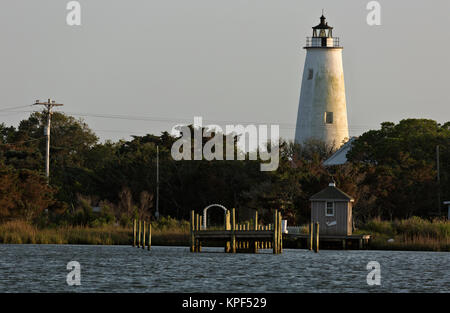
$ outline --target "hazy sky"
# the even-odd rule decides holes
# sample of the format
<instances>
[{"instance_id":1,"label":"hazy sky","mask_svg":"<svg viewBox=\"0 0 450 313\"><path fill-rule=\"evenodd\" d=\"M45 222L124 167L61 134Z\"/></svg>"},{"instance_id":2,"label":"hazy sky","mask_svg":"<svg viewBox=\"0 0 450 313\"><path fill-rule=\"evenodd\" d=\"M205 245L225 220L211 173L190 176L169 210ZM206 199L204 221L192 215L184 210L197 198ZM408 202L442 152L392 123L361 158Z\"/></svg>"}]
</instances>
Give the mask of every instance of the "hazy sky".
<instances>
[{"instance_id":1,"label":"hazy sky","mask_svg":"<svg viewBox=\"0 0 450 313\"><path fill-rule=\"evenodd\" d=\"M434 119L441 123L450 120L450 94L449 90L450 54L449 25L450 1L446 0L387 0L381 1L381 26L369 26L366 22L368 0L325 1L269 0L81 0L82 26L66 25L66 0L0 0L0 122L15 125L37 107L23 108L7 111L1 109L31 104L37 99L45 100L50 97L66 105L60 110L78 116L87 115L84 119L102 140L126 138L131 134L159 133L180 122L193 122L193 116L202 116L206 123L215 122L222 125L234 123L279 123L281 136L293 140L305 54L304 45L306 36L311 36L311 27L317 24L323 7L329 24L334 27L333 36L339 36L344 47L343 56L350 135L358 135L369 129L378 128L380 122L419 117ZM102 118L101 114L120 118Z\"/></svg>"}]
</instances>

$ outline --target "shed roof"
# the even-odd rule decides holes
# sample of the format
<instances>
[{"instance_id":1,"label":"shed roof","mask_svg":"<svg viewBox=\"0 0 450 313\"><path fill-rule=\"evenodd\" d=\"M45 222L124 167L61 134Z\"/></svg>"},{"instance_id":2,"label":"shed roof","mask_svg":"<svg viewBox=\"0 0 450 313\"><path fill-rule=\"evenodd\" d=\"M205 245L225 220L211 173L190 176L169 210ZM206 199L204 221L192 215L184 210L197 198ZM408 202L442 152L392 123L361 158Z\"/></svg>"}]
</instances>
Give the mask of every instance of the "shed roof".
<instances>
[{"instance_id":1,"label":"shed roof","mask_svg":"<svg viewBox=\"0 0 450 313\"><path fill-rule=\"evenodd\" d=\"M324 200L322 201L329 200L338 200L354 202L354 198L344 192L336 187L335 186L334 184L330 184L328 187L317 193L313 195L310 199L311 201Z\"/></svg>"}]
</instances>

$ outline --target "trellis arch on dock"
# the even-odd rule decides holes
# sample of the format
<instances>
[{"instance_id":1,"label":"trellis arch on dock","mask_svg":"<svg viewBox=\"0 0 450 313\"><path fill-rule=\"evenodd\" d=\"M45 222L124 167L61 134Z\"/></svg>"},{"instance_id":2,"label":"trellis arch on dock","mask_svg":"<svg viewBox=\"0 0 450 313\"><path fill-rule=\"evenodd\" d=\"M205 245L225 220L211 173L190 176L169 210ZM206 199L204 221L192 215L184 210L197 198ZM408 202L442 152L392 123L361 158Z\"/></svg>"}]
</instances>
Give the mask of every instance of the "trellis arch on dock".
<instances>
[{"instance_id":1,"label":"trellis arch on dock","mask_svg":"<svg viewBox=\"0 0 450 313\"><path fill-rule=\"evenodd\" d=\"M206 229L207 225L207 210L212 207L219 207L223 209L224 211L224 220L226 225L226 217L227 213L229 210L224 206L220 204L212 204L210 205L209 205L203 209L203 223L202 228L205 229Z\"/></svg>"}]
</instances>

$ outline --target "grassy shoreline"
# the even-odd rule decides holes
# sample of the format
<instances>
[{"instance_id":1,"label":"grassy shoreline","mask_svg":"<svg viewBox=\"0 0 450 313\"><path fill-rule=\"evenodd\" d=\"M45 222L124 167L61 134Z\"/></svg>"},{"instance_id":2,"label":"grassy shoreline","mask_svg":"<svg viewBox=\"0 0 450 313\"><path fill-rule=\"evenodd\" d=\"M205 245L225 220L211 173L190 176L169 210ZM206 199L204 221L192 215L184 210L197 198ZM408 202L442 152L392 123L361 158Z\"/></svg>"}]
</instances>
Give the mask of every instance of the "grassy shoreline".
<instances>
[{"instance_id":1,"label":"grassy shoreline","mask_svg":"<svg viewBox=\"0 0 450 313\"><path fill-rule=\"evenodd\" d=\"M369 250L433 251L443 251L450 252L450 222L441 220L428 221L414 217L406 220L389 222L373 219L354 232L358 234L372 234L373 238ZM98 245L131 245L133 240L132 229L128 227L114 226L110 225L98 227L64 226L40 229L23 221L11 221L0 225L0 244L75 244ZM159 246L189 246L189 231L186 223L181 222L175 225L152 225L152 245Z\"/></svg>"},{"instance_id":2,"label":"grassy shoreline","mask_svg":"<svg viewBox=\"0 0 450 313\"><path fill-rule=\"evenodd\" d=\"M450 252L450 222L442 219L435 219L431 221L425 220L418 217L412 217L408 219L396 221L383 221L379 219L372 219L355 232L363 235L363 233L372 234L373 238L371 245L371 249L382 250L398 250L421 251L441 251Z\"/></svg>"},{"instance_id":3,"label":"grassy shoreline","mask_svg":"<svg viewBox=\"0 0 450 313\"><path fill-rule=\"evenodd\" d=\"M117 226L86 227L78 226L65 226L41 229L22 221L13 221L0 225L0 244L75 244L98 245L131 245L133 240L132 228ZM166 228L152 228L152 245L189 245L189 234L187 230L182 227L172 228Z\"/></svg>"}]
</instances>

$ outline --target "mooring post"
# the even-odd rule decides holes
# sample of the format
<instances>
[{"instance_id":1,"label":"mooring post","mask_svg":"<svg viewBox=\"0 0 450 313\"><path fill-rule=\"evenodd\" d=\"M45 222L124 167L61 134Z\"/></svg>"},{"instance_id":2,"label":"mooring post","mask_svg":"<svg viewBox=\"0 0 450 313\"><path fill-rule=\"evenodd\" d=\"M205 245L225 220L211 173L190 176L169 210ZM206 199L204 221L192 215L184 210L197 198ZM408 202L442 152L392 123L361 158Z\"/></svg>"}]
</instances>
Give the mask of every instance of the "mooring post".
<instances>
[{"instance_id":1,"label":"mooring post","mask_svg":"<svg viewBox=\"0 0 450 313\"><path fill-rule=\"evenodd\" d=\"M190 232L191 238L190 243L191 245L190 250L191 252L195 252L195 244L194 225L195 222L194 217L194 210L191 210L191 215Z\"/></svg>"},{"instance_id":2,"label":"mooring post","mask_svg":"<svg viewBox=\"0 0 450 313\"><path fill-rule=\"evenodd\" d=\"M151 250L151 232L152 228L151 221L149 221L149 228L148 243L148 250Z\"/></svg>"},{"instance_id":3,"label":"mooring post","mask_svg":"<svg viewBox=\"0 0 450 313\"><path fill-rule=\"evenodd\" d=\"M280 255L282 252L282 215L280 210L279 215L279 217L278 222L279 222L278 226L279 238L278 237L279 241L279 245L278 248Z\"/></svg>"},{"instance_id":4,"label":"mooring post","mask_svg":"<svg viewBox=\"0 0 450 313\"><path fill-rule=\"evenodd\" d=\"M278 252L277 248L278 236L277 228L278 222L278 212L279 211L275 210L274 215L274 224L273 237L273 241L272 245L273 249L273 254L277 254Z\"/></svg>"},{"instance_id":5,"label":"mooring post","mask_svg":"<svg viewBox=\"0 0 450 313\"><path fill-rule=\"evenodd\" d=\"M250 224L251 223L247 222L246 227L246 231L250 231ZM246 249L250 249L250 241L247 240L246 243Z\"/></svg>"},{"instance_id":6,"label":"mooring post","mask_svg":"<svg viewBox=\"0 0 450 313\"><path fill-rule=\"evenodd\" d=\"M203 218L201 214L199 217L200 218L199 223L199 230L202 230L202 227L203 223L202 225L203 220L202 222Z\"/></svg>"},{"instance_id":7,"label":"mooring post","mask_svg":"<svg viewBox=\"0 0 450 313\"><path fill-rule=\"evenodd\" d=\"M309 240L309 250L313 251L313 243L314 229L314 225L312 221L309 226L310 233Z\"/></svg>"},{"instance_id":8,"label":"mooring post","mask_svg":"<svg viewBox=\"0 0 450 313\"><path fill-rule=\"evenodd\" d=\"M241 240L239 240L238 243L238 248L241 249L243 248L244 244L245 243ZM244 225L242 224L239 225L239 229L240 231L244 230Z\"/></svg>"},{"instance_id":9,"label":"mooring post","mask_svg":"<svg viewBox=\"0 0 450 313\"><path fill-rule=\"evenodd\" d=\"M132 246L135 247L136 245L136 219L134 219L133 222L133 242Z\"/></svg>"},{"instance_id":10,"label":"mooring post","mask_svg":"<svg viewBox=\"0 0 450 313\"><path fill-rule=\"evenodd\" d=\"M258 212L259 211L255 210L254 218L253 223L254 221L254 225L253 229L256 231L258 231ZM253 252L256 253L258 252L259 246L259 242L256 240L254 240L253 248Z\"/></svg>"},{"instance_id":11,"label":"mooring post","mask_svg":"<svg viewBox=\"0 0 450 313\"><path fill-rule=\"evenodd\" d=\"M316 242L315 247L315 252L317 253L319 250L319 222L316 222L315 225L316 226L315 229Z\"/></svg>"},{"instance_id":12,"label":"mooring post","mask_svg":"<svg viewBox=\"0 0 450 313\"><path fill-rule=\"evenodd\" d=\"M263 248L266 249L271 249L272 247L271 243L272 241L265 240L262 244L263 244ZM269 231L270 231L270 225L264 225L263 228L264 230Z\"/></svg>"},{"instance_id":13,"label":"mooring post","mask_svg":"<svg viewBox=\"0 0 450 313\"><path fill-rule=\"evenodd\" d=\"M236 238L235 234L236 226L235 212L235 208L232 208L231 219L231 245L232 253L236 253Z\"/></svg>"},{"instance_id":14,"label":"mooring post","mask_svg":"<svg viewBox=\"0 0 450 313\"><path fill-rule=\"evenodd\" d=\"M237 249L239 249L239 251L242 247L242 240L238 240L237 243ZM242 225L240 224L237 225L237 230L240 231L242 230Z\"/></svg>"},{"instance_id":15,"label":"mooring post","mask_svg":"<svg viewBox=\"0 0 450 313\"><path fill-rule=\"evenodd\" d=\"M146 234L145 229L146 231L146 224L144 219L143 224L143 238L142 249L145 249L145 238Z\"/></svg>"},{"instance_id":16,"label":"mooring post","mask_svg":"<svg viewBox=\"0 0 450 313\"><path fill-rule=\"evenodd\" d=\"M200 215L198 214L196 214L196 225L195 229L197 233L200 229ZM196 252L200 252L200 241L197 237L195 244L196 242L195 250Z\"/></svg>"},{"instance_id":17,"label":"mooring post","mask_svg":"<svg viewBox=\"0 0 450 313\"><path fill-rule=\"evenodd\" d=\"M225 217L225 230L231 230L230 219L230 211L227 210ZM228 253L230 252L231 248L231 244L230 240L227 240L225 244L225 252Z\"/></svg>"},{"instance_id":18,"label":"mooring post","mask_svg":"<svg viewBox=\"0 0 450 313\"><path fill-rule=\"evenodd\" d=\"M139 220L139 225L138 240L138 249L141 245L141 220Z\"/></svg>"}]
</instances>

